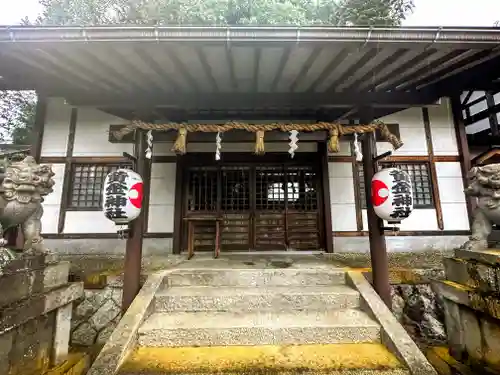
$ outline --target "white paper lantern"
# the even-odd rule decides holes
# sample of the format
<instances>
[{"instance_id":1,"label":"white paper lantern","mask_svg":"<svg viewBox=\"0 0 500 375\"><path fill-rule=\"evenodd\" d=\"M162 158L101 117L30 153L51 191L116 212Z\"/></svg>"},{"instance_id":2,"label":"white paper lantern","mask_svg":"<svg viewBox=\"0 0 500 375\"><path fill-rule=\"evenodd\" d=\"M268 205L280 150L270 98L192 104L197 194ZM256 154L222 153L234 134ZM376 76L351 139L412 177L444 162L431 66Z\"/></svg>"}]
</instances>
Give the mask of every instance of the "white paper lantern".
<instances>
[{"instance_id":1,"label":"white paper lantern","mask_svg":"<svg viewBox=\"0 0 500 375\"><path fill-rule=\"evenodd\" d=\"M391 222L399 222L409 217L413 209L413 196L411 180L408 173L397 168L386 168L378 172L373 176L371 184L371 197L375 213L382 219Z\"/></svg>"},{"instance_id":2,"label":"white paper lantern","mask_svg":"<svg viewBox=\"0 0 500 375\"><path fill-rule=\"evenodd\" d=\"M103 208L105 216L114 222L118 225L125 225L138 217L141 211L143 196L143 180L139 174L129 169L119 169L108 174L104 182L103 197Z\"/></svg>"}]
</instances>

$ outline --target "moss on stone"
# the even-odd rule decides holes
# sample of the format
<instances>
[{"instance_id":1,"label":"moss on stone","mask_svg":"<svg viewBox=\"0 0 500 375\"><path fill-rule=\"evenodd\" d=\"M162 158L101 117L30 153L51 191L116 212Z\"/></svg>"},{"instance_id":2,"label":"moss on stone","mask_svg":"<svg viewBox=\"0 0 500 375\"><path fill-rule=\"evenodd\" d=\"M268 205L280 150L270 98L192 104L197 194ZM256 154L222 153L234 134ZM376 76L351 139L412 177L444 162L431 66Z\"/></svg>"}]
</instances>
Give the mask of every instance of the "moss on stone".
<instances>
[{"instance_id":1,"label":"moss on stone","mask_svg":"<svg viewBox=\"0 0 500 375\"><path fill-rule=\"evenodd\" d=\"M397 358L382 345L369 343L371 344L339 344L317 345L297 345L279 346L275 345L257 346L194 347L174 348L138 348L127 359L121 370L129 373L153 370L166 374L183 373L249 373L280 373L284 371L304 372L311 371L319 372L335 370L360 369L381 370L398 369L402 367Z\"/></svg>"}]
</instances>

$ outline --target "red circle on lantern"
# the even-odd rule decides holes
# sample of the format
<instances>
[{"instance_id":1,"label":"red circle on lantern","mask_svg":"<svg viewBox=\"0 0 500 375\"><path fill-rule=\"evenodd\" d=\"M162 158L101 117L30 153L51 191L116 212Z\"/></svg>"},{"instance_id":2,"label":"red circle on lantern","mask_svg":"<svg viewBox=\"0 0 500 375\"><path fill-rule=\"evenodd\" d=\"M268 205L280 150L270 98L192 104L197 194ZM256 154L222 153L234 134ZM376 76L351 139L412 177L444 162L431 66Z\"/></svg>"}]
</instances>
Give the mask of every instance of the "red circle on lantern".
<instances>
[{"instance_id":1,"label":"red circle on lantern","mask_svg":"<svg viewBox=\"0 0 500 375\"><path fill-rule=\"evenodd\" d=\"M379 180L372 180L372 198L372 202L375 207L382 205L388 198L389 196L389 190L387 186L383 181Z\"/></svg>"},{"instance_id":2,"label":"red circle on lantern","mask_svg":"<svg viewBox=\"0 0 500 375\"><path fill-rule=\"evenodd\" d=\"M143 182L140 182L135 184L130 188L129 193L129 199L132 205L140 209L142 205L143 191ZM134 191L136 192L135 197L130 197L130 192L132 192Z\"/></svg>"}]
</instances>

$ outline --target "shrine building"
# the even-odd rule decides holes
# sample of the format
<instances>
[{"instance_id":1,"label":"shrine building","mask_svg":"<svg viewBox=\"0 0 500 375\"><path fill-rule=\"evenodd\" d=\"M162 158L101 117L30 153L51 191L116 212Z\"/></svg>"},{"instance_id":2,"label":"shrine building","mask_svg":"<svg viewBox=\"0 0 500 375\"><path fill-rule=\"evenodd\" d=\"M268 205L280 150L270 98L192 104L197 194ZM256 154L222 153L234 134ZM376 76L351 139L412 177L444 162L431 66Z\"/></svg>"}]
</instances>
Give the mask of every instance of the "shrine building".
<instances>
[{"instance_id":1,"label":"shrine building","mask_svg":"<svg viewBox=\"0 0 500 375\"><path fill-rule=\"evenodd\" d=\"M142 255L210 251L219 245L221 253L274 251L313 252L364 252L370 249L369 239L384 233L388 251L415 251L452 248L461 245L469 234L472 204L462 192L471 161L467 134L464 119L476 115L465 110L462 105L487 92L490 108L500 106L500 85L494 81L500 74L500 28L483 28L189 27L11 27L0 27L0 89L37 90L38 102L31 154L40 162L54 165L56 190L44 201L43 234L50 248L59 252L124 254L125 242L118 237L116 225L104 216L102 198L104 179L110 171L123 167L135 169L144 179L143 209L130 246L142 247ZM366 185L376 169L394 165L409 173L412 182L414 211L393 232L386 222L383 231L367 206ZM381 159L373 159L389 151L393 152Z\"/></svg>"}]
</instances>

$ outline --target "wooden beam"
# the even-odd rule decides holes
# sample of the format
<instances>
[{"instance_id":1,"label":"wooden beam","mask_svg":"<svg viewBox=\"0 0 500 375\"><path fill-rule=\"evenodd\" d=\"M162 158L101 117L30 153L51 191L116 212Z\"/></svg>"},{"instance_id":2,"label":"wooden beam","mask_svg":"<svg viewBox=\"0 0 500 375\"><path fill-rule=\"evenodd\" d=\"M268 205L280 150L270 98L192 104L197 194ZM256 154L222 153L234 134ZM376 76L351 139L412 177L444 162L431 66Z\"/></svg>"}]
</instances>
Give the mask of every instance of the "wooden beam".
<instances>
[{"instance_id":1,"label":"wooden beam","mask_svg":"<svg viewBox=\"0 0 500 375\"><path fill-rule=\"evenodd\" d=\"M184 194L183 190L184 184L183 185L184 177L184 156L177 156L176 168L175 185L175 191L174 214L174 225L173 248L173 254L181 254L182 249L183 227L183 222L182 218L183 214L183 198Z\"/></svg>"},{"instance_id":2,"label":"wooden beam","mask_svg":"<svg viewBox=\"0 0 500 375\"><path fill-rule=\"evenodd\" d=\"M47 108L47 98L42 95L38 95L36 109L34 126L33 127L31 137L31 148L30 153L35 159L38 163L40 162L44 131L45 123Z\"/></svg>"},{"instance_id":3,"label":"wooden beam","mask_svg":"<svg viewBox=\"0 0 500 375\"><path fill-rule=\"evenodd\" d=\"M255 142L255 134L244 130L233 130L223 134L223 143L232 143ZM214 143L215 137L215 133L203 132L190 132L187 137L187 142L196 143ZM299 142L321 142L327 139L328 135L326 131L302 132L299 135ZM175 142L177 138L177 131L153 131L153 141L158 143L167 142ZM278 131L267 131L265 134L265 143L284 142L289 143L289 133ZM114 143L133 143L133 134L131 133L118 140L112 134L127 125L110 125L109 130L109 142ZM390 132L399 138L400 134L399 124L386 124ZM388 142L382 136L380 131L376 130L376 138L378 142ZM341 140L352 140L352 135L345 135ZM222 120L221 124L226 121Z\"/></svg>"},{"instance_id":4,"label":"wooden beam","mask_svg":"<svg viewBox=\"0 0 500 375\"><path fill-rule=\"evenodd\" d=\"M371 197L371 181L376 171L376 164L373 159L377 156L376 142L373 133L365 133L362 138L363 167L365 183L365 192L367 203L367 212L369 233L370 249L374 289L390 310L392 307L392 301L389 277L388 257L383 227L383 222L375 213ZM365 117L360 119L360 123L368 123L372 120L371 109L366 109L360 113Z\"/></svg>"},{"instance_id":5,"label":"wooden beam","mask_svg":"<svg viewBox=\"0 0 500 375\"><path fill-rule=\"evenodd\" d=\"M355 208L356 214L356 223L358 232L363 230L362 208L361 195L361 190L360 177L358 171L358 163L355 156L354 150L354 146L351 142L351 160L353 177L354 187Z\"/></svg>"},{"instance_id":6,"label":"wooden beam","mask_svg":"<svg viewBox=\"0 0 500 375\"><path fill-rule=\"evenodd\" d=\"M436 216L438 227L442 231L444 228L443 217L440 196L437 173L433 146L432 135L429 113L428 108L424 107L422 110L422 115L424 126L426 141L427 145L428 159L430 171L433 194L435 210L436 210Z\"/></svg>"},{"instance_id":7,"label":"wooden beam","mask_svg":"<svg viewBox=\"0 0 500 375\"><path fill-rule=\"evenodd\" d=\"M145 231L145 218L146 210L143 209L138 217L130 223L130 227L129 237L127 237L124 270L123 290L122 307L122 312L126 312L134 299L140 290L140 282L142 259L142 251L143 239ZM136 157L135 167L135 171L144 178L144 191L148 195L150 182L143 176L149 176L151 172L151 160L146 159L145 152L147 147L146 132L142 130L136 130L136 139L134 156ZM143 203L148 200L143 197Z\"/></svg>"},{"instance_id":8,"label":"wooden beam","mask_svg":"<svg viewBox=\"0 0 500 375\"><path fill-rule=\"evenodd\" d=\"M117 233L116 232L112 233L62 233L58 234L52 233L47 233L41 235L45 239L86 239L84 240L93 239L113 239L118 240ZM169 239L173 238L173 232L151 232L149 233L144 233L144 238L163 239Z\"/></svg>"},{"instance_id":9,"label":"wooden beam","mask_svg":"<svg viewBox=\"0 0 500 375\"><path fill-rule=\"evenodd\" d=\"M331 202L330 193L329 173L328 158L328 148L326 142L322 142L318 144L318 151L320 152L321 168L322 187L323 195L323 212L324 220L325 251L328 253L333 253L334 251L333 238L331 234L332 232Z\"/></svg>"},{"instance_id":10,"label":"wooden beam","mask_svg":"<svg viewBox=\"0 0 500 375\"><path fill-rule=\"evenodd\" d=\"M462 112L462 108L459 94L451 97L451 106L452 112L459 155L464 188L468 187L468 181L467 177L471 167L471 160L466 132ZM466 203L470 226L472 223L472 218L473 212L476 206L476 202L470 197L466 197Z\"/></svg>"},{"instance_id":11,"label":"wooden beam","mask_svg":"<svg viewBox=\"0 0 500 375\"><path fill-rule=\"evenodd\" d=\"M497 112L489 111L488 116L490 125L491 133L494 136L499 136L499 132L500 132L498 120L497 116ZM491 91L487 91L485 94L488 110L494 107L495 106L495 102L493 93Z\"/></svg>"},{"instance_id":12,"label":"wooden beam","mask_svg":"<svg viewBox=\"0 0 500 375\"><path fill-rule=\"evenodd\" d=\"M222 143L232 143L255 142L255 133L250 132L243 130L231 130L233 131L225 132L222 136ZM203 132L193 132L188 133L187 140L188 143L215 143L215 133ZM327 140L327 131L316 131L314 132L303 132L299 134L300 142L315 142ZM153 131L153 141L161 143L166 142L175 142L177 138L177 131ZM265 143L280 142L289 142L289 133L277 131L269 131L265 133ZM133 135L131 134L124 136L121 140L117 141L113 134L113 132L118 130L125 125L111 125L109 129L109 141L113 143L131 143Z\"/></svg>"},{"instance_id":13,"label":"wooden beam","mask_svg":"<svg viewBox=\"0 0 500 375\"><path fill-rule=\"evenodd\" d=\"M61 199L58 222L58 233L63 233L64 231L65 221L67 209L70 199L70 190L72 178L73 154L77 121L78 117L78 108L72 108L71 111L69 129L65 162L65 166L63 182Z\"/></svg>"},{"instance_id":14,"label":"wooden beam","mask_svg":"<svg viewBox=\"0 0 500 375\"><path fill-rule=\"evenodd\" d=\"M261 93L257 95L253 93L240 93L178 94L167 96L157 92L152 95L143 95L139 96L130 94L121 96L99 95L94 95L74 97L67 97L67 100L73 104L81 106L106 107L132 107L173 106L185 109L228 109L267 108L316 108L325 106L332 107L350 107L363 105L369 103L374 106L384 106L395 107L420 106L433 104L438 98L433 92L424 90L419 92L413 91L389 92L370 92L314 93Z\"/></svg>"},{"instance_id":15,"label":"wooden beam","mask_svg":"<svg viewBox=\"0 0 500 375\"><path fill-rule=\"evenodd\" d=\"M72 159L73 163L80 164L119 164L130 163L130 159L126 157L121 156L91 156L87 157L83 156L73 156ZM175 155L157 155L153 157L153 163L175 163L177 159ZM55 157L41 157L41 163L50 164L64 164L66 159L65 157L53 156Z\"/></svg>"},{"instance_id":16,"label":"wooden beam","mask_svg":"<svg viewBox=\"0 0 500 375\"><path fill-rule=\"evenodd\" d=\"M474 114L469 117L464 121L465 125L469 125L490 117L490 116L494 114L495 115L500 112L500 103L487 108L487 109Z\"/></svg>"}]
</instances>

